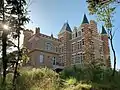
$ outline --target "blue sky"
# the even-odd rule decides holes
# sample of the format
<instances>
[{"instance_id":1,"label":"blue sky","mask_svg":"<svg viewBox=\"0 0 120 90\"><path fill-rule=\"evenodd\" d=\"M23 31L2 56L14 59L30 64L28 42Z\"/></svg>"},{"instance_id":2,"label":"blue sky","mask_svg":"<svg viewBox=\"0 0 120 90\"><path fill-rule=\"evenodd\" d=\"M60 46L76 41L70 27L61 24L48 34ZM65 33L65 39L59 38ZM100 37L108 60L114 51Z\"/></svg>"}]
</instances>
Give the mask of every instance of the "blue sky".
<instances>
[{"instance_id":1,"label":"blue sky","mask_svg":"<svg viewBox=\"0 0 120 90\"><path fill-rule=\"evenodd\" d=\"M72 29L75 26L79 27L81 23L83 18L83 14L86 13L88 20L92 20L90 19L96 20L96 17L94 16L89 15L89 12L88 12L86 0L33 0L32 4L30 5L29 10L31 11L29 15L30 15L31 22L27 25L27 28L34 29L36 28L34 27L40 27L40 32L45 34L50 35L52 32L54 36L57 37L58 32L59 32L62 27L62 26L67 20L71 27ZM119 29L119 30L116 30L116 32L114 38L114 46L116 51L117 57L117 68L119 68L120 69L120 40L120 19L119 21L120 13L120 7L118 7L114 16L114 22L113 22L115 25L114 29L115 29ZM103 24L99 23L98 24L99 33L101 31L101 27L102 25ZM112 52L111 54L111 59L112 57ZM113 64L113 61L112 62Z\"/></svg>"}]
</instances>

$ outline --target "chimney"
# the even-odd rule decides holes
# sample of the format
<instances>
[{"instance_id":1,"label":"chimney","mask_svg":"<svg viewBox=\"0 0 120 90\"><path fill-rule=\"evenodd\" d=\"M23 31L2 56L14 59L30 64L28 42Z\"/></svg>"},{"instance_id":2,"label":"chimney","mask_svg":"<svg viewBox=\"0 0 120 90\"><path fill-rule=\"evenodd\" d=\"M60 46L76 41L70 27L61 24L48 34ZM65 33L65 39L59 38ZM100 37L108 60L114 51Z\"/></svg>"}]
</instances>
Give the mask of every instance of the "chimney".
<instances>
[{"instance_id":1,"label":"chimney","mask_svg":"<svg viewBox=\"0 0 120 90\"><path fill-rule=\"evenodd\" d=\"M52 39L53 38L53 34L51 34Z\"/></svg>"},{"instance_id":2,"label":"chimney","mask_svg":"<svg viewBox=\"0 0 120 90\"><path fill-rule=\"evenodd\" d=\"M38 27L36 27L36 31L35 34L39 34L40 32L40 28Z\"/></svg>"}]
</instances>

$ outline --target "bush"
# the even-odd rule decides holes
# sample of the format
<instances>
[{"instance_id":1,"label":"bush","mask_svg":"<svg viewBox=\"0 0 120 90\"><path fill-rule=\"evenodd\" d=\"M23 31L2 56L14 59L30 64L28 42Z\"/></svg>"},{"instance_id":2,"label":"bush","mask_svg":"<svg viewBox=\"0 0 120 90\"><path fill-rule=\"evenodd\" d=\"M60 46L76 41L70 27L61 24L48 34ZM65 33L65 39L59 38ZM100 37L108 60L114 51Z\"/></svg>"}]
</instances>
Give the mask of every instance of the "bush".
<instances>
[{"instance_id":1,"label":"bush","mask_svg":"<svg viewBox=\"0 0 120 90\"><path fill-rule=\"evenodd\" d=\"M53 71L47 68L35 69L34 67L34 69L27 71L22 70L21 75L18 77L17 82L17 90L55 90L59 89L59 81L60 81L59 79L59 75Z\"/></svg>"},{"instance_id":2,"label":"bush","mask_svg":"<svg viewBox=\"0 0 120 90\"><path fill-rule=\"evenodd\" d=\"M16 90L59 90L60 86L60 84L59 86L60 80L59 75L55 72L47 68L36 69L34 68L32 69L21 69L20 72L20 76L17 77L16 86ZM8 74L6 80L6 88L4 85L3 87L1 83L0 84L0 90L12 90L12 79L13 75L12 74ZM0 78L0 83L1 81L2 83L2 78Z\"/></svg>"},{"instance_id":3,"label":"bush","mask_svg":"<svg viewBox=\"0 0 120 90\"><path fill-rule=\"evenodd\" d=\"M17 77L16 87L17 89L15 90L120 90L120 82L119 84L120 78L120 71L116 71L115 76L113 77L111 77L112 71L112 69L103 69L96 67L98 68L92 68L94 69L88 68L82 68L74 66L73 67L69 67L64 70L60 73L60 75L52 70L47 68L36 69L34 68L24 68L20 69L20 75L21 76ZM6 83L6 87L1 85L2 81L2 79L0 76L0 90L12 90L12 80L13 74L7 74Z\"/></svg>"},{"instance_id":4,"label":"bush","mask_svg":"<svg viewBox=\"0 0 120 90\"><path fill-rule=\"evenodd\" d=\"M0 78L0 90L12 90L12 74L10 73L11 74L7 74L5 85L2 84L2 79L3 79L1 75Z\"/></svg>"},{"instance_id":5,"label":"bush","mask_svg":"<svg viewBox=\"0 0 120 90\"><path fill-rule=\"evenodd\" d=\"M103 69L97 66L98 67L91 68L87 67L81 68L76 66L72 66L74 67L67 68L60 73L61 78L67 80L71 77L75 78L73 79L72 80L76 79L74 80L78 81L76 82L77 84L73 86L72 89L73 90L74 90L73 88L78 88L79 86L79 89L75 89L76 90L78 90L82 87L81 86L83 83L88 85L88 86L90 85L93 90L94 90L95 87L95 90L120 90L120 82L119 84L120 78L120 72L118 71L116 71L116 73L114 77L111 76L113 71L111 70L113 69ZM70 88L71 90L71 87L68 86L69 90ZM79 83L82 82L82 84ZM70 81L72 82L74 81ZM86 88L85 90L87 90Z\"/></svg>"}]
</instances>

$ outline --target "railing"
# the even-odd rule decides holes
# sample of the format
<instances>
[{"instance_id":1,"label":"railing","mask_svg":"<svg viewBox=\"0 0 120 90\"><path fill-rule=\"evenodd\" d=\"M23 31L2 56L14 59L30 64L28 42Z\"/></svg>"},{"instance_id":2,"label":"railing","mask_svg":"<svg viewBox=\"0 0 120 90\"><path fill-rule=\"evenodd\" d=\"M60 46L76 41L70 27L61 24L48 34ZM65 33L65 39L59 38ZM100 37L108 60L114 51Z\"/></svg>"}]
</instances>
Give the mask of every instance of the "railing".
<instances>
[{"instance_id":1,"label":"railing","mask_svg":"<svg viewBox=\"0 0 120 90\"><path fill-rule=\"evenodd\" d=\"M64 63L55 62L57 63L54 65L53 64L53 69L63 69L64 67Z\"/></svg>"},{"instance_id":2,"label":"railing","mask_svg":"<svg viewBox=\"0 0 120 90\"><path fill-rule=\"evenodd\" d=\"M56 62L56 65L63 66L64 66L64 63L62 63Z\"/></svg>"}]
</instances>

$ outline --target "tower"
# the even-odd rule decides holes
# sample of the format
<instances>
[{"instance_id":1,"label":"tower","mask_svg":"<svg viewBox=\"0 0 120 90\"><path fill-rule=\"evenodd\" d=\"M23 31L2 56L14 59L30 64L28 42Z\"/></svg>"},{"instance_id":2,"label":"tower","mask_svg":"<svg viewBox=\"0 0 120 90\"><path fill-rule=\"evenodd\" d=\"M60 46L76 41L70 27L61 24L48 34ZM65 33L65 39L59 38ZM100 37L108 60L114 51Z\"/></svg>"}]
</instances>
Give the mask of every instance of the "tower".
<instances>
[{"instance_id":1,"label":"tower","mask_svg":"<svg viewBox=\"0 0 120 90\"><path fill-rule=\"evenodd\" d=\"M103 42L103 51L105 62L105 64L107 67L111 67L110 58L110 52L109 47L108 36L106 31L103 25L102 27L101 38Z\"/></svg>"},{"instance_id":2,"label":"tower","mask_svg":"<svg viewBox=\"0 0 120 90\"><path fill-rule=\"evenodd\" d=\"M97 30L97 24L94 20L90 20L90 23L88 20L85 14L84 15L83 20L81 26L82 34L83 32L82 36L83 40L82 38L82 42L84 42L83 46L82 44L83 51L84 63L88 63L87 64L91 62L95 62L93 61L100 58L100 54L99 50L101 45L100 46L101 41L99 39L99 34Z\"/></svg>"},{"instance_id":3,"label":"tower","mask_svg":"<svg viewBox=\"0 0 120 90\"><path fill-rule=\"evenodd\" d=\"M88 63L89 60L92 60L93 57L91 52L93 52L93 50L91 46L93 45L91 45L92 43L91 44L92 38L92 30L91 30L89 22L86 16L86 14L84 14L83 20L81 25L82 37L83 38L82 41L82 52L83 56L82 54L83 58L84 56L83 61L84 63Z\"/></svg>"},{"instance_id":4,"label":"tower","mask_svg":"<svg viewBox=\"0 0 120 90\"><path fill-rule=\"evenodd\" d=\"M71 57L70 53L71 49L70 50L70 46L71 32L72 32L70 27L68 23L67 21L66 24L65 22L61 30L58 35L58 38L61 42L60 47L59 45L60 55L59 57L61 61L62 59L62 63L63 62L65 66L69 66L70 64L70 55Z\"/></svg>"},{"instance_id":5,"label":"tower","mask_svg":"<svg viewBox=\"0 0 120 90\"><path fill-rule=\"evenodd\" d=\"M24 39L23 43L24 47L28 47L28 42L29 38L33 35L33 31L31 30L26 29L26 30L23 31Z\"/></svg>"}]
</instances>

